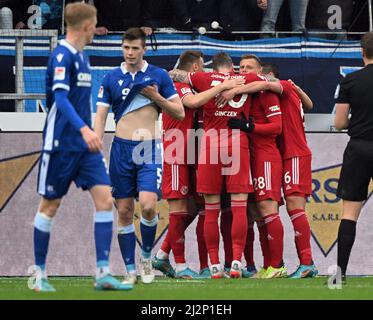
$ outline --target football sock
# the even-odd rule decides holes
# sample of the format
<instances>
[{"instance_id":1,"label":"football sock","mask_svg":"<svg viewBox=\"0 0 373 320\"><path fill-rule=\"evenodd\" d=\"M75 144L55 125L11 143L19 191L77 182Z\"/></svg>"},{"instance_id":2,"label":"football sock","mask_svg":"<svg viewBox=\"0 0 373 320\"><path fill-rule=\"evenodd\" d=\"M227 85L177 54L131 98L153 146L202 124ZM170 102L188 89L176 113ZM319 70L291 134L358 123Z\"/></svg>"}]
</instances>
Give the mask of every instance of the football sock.
<instances>
[{"instance_id":1,"label":"football sock","mask_svg":"<svg viewBox=\"0 0 373 320\"><path fill-rule=\"evenodd\" d=\"M176 263L175 270L176 268L176 272L180 272L186 269L186 263Z\"/></svg>"},{"instance_id":2,"label":"football sock","mask_svg":"<svg viewBox=\"0 0 373 320\"><path fill-rule=\"evenodd\" d=\"M298 255L300 262L300 264L305 265L313 265L312 259L311 246L310 242L311 236L311 232L310 225L308 221L306 213L303 209L297 209L288 212L292 222L295 234L295 242Z\"/></svg>"},{"instance_id":3,"label":"football sock","mask_svg":"<svg viewBox=\"0 0 373 320\"><path fill-rule=\"evenodd\" d=\"M197 242L198 246L198 250L200 265L200 270L204 269L208 267L208 254L206 245L204 237L204 229L205 215L204 211L202 211L204 212L199 214L198 220L196 228Z\"/></svg>"},{"instance_id":4,"label":"football sock","mask_svg":"<svg viewBox=\"0 0 373 320\"><path fill-rule=\"evenodd\" d=\"M169 221L169 226L168 233L169 231L171 245L175 261L175 263L185 264L185 234L184 236L185 227L187 224L186 218L188 218L188 212L170 212Z\"/></svg>"},{"instance_id":5,"label":"football sock","mask_svg":"<svg viewBox=\"0 0 373 320\"><path fill-rule=\"evenodd\" d=\"M113 217L113 211L97 211L95 215L94 224L94 233L96 252L96 260L97 268L109 267L109 257L112 237Z\"/></svg>"},{"instance_id":6,"label":"football sock","mask_svg":"<svg viewBox=\"0 0 373 320\"><path fill-rule=\"evenodd\" d=\"M163 241L160 249L157 253L157 258L162 259L168 259L169 255L169 254L171 251L170 237L169 232L169 228L168 226L168 230L165 237ZM162 255L165 258L161 258ZM161 250L162 252L161 254L160 252ZM158 254L159 253L159 256Z\"/></svg>"},{"instance_id":7,"label":"football sock","mask_svg":"<svg viewBox=\"0 0 373 320\"><path fill-rule=\"evenodd\" d=\"M275 268L280 268L283 264L283 245L284 231L282 223L280 217L278 213L267 215L264 219L267 231L267 236L270 253L271 261L270 265Z\"/></svg>"},{"instance_id":8,"label":"football sock","mask_svg":"<svg viewBox=\"0 0 373 320\"><path fill-rule=\"evenodd\" d=\"M231 199L232 217L232 224L231 233L233 253L233 260L241 262L243 251L245 247L247 236L248 227L247 216L247 200L242 201L232 200Z\"/></svg>"},{"instance_id":9,"label":"football sock","mask_svg":"<svg viewBox=\"0 0 373 320\"><path fill-rule=\"evenodd\" d=\"M221 210L223 211L222 212L220 224L220 230L222 235L224 248L225 266L226 267L230 268L231 264L233 260L232 239L232 213L231 208L225 208Z\"/></svg>"},{"instance_id":10,"label":"football sock","mask_svg":"<svg viewBox=\"0 0 373 320\"><path fill-rule=\"evenodd\" d=\"M162 260L166 260L169 259L169 254L165 252L161 249L159 249L156 255L157 258Z\"/></svg>"},{"instance_id":11,"label":"football sock","mask_svg":"<svg viewBox=\"0 0 373 320\"><path fill-rule=\"evenodd\" d=\"M34 220L34 249L35 265L39 266L45 274L45 268L46 260L48 249L51 228L53 219L38 211Z\"/></svg>"},{"instance_id":12,"label":"football sock","mask_svg":"<svg viewBox=\"0 0 373 320\"><path fill-rule=\"evenodd\" d=\"M219 226L218 221L220 209L220 202L217 203L205 204L205 213L204 234L205 240L209 255L211 264L214 265L220 265L219 254Z\"/></svg>"},{"instance_id":13,"label":"football sock","mask_svg":"<svg viewBox=\"0 0 373 320\"><path fill-rule=\"evenodd\" d=\"M151 256L151 252L154 242L157 228L158 220L158 216L155 216L152 220L148 220L142 217L141 219L140 226L140 230L142 238L142 257L145 259L149 259Z\"/></svg>"},{"instance_id":14,"label":"football sock","mask_svg":"<svg viewBox=\"0 0 373 320\"><path fill-rule=\"evenodd\" d=\"M136 243L135 228L134 224L132 224L127 226L118 228L118 241L122 257L124 262L126 266L127 272L133 272L136 270L135 259L135 251Z\"/></svg>"},{"instance_id":15,"label":"football sock","mask_svg":"<svg viewBox=\"0 0 373 320\"><path fill-rule=\"evenodd\" d=\"M346 276L347 267L352 247L354 243L356 234L356 222L351 220L342 219L339 227L338 236L338 244L337 261L338 265L341 269L342 276Z\"/></svg>"},{"instance_id":16,"label":"football sock","mask_svg":"<svg viewBox=\"0 0 373 320\"><path fill-rule=\"evenodd\" d=\"M270 266L271 260L270 252L268 243L267 232L266 226L264 220L258 220L257 222L257 226L259 233L259 239L263 257L263 268L267 269Z\"/></svg>"},{"instance_id":17,"label":"football sock","mask_svg":"<svg viewBox=\"0 0 373 320\"><path fill-rule=\"evenodd\" d=\"M248 223L247 237L244 252L245 258L247 266L255 266L254 255L254 243L255 239L254 228L254 222L252 221Z\"/></svg>"}]
</instances>

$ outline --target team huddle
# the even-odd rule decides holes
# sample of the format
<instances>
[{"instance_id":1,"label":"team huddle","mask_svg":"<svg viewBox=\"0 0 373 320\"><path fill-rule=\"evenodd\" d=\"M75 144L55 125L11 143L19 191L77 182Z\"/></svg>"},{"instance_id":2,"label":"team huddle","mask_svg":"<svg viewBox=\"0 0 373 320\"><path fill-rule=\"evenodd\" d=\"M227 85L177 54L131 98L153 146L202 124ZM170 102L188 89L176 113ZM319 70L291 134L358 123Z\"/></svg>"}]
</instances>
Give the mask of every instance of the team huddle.
<instances>
[{"instance_id":1,"label":"team huddle","mask_svg":"<svg viewBox=\"0 0 373 320\"><path fill-rule=\"evenodd\" d=\"M137 268L135 259L136 235L133 221L135 198L139 202L141 210L140 232L142 240L140 266L141 279L144 284L154 282L154 268L169 276L183 279L255 277L263 279L287 277L287 272L283 259L283 244L284 232L279 213L279 206L285 203L295 231L295 242L299 258L299 266L290 278L314 277L318 273L312 259L310 240L310 228L305 211L306 199L311 193L311 153L304 134L303 109L312 109L312 102L302 90L290 81L280 81L277 66L263 63L255 55L246 55L241 58L239 74L234 72L232 59L224 52L219 53L212 57L213 72L204 72L203 52L187 51L180 55L178 68L169 72L145 62L145 35L140 28L130 28L123 37L122 47L125 62L105 75L98 93L96 118L92 130L90 117L91 79L89 61L83 50L84 46L92 41L96 22L96 13L93 7L80 3L74 3L66 7L67 36L52 53L48 63L46 84L48 115L43 135L43 150L39 168L38 191L42 198L34 224L34 245L35 263L42 270L42 278L35 291L56 291L48 281L45 267L52 220L72 181L79 187L90 192L96 209L94 234L97 267L95 285L96 290L130 290L137 281ZM110 274L109 261L113 220L113 203L118 211L118 242L127 273L126 279L121 283ZM169 230L157 254L152 254L158 221L156 206L161 197L169 203ZM197 218L196 232L200 267L199 272L189 269L185 257L185 230ZM108 173L102 151L102 141L110 106L116 123L115 135L111 147ZM263 259L262 267L257 271L253 251L255 222L257 224ZM224 243L224 263L220 262L219 252L220 232ZM176 266L171 266L169 258L172 250ZM157 119L162 111L162 130ZM243 256L247 264L243 268Z\"/></svg>"}]
</instances>

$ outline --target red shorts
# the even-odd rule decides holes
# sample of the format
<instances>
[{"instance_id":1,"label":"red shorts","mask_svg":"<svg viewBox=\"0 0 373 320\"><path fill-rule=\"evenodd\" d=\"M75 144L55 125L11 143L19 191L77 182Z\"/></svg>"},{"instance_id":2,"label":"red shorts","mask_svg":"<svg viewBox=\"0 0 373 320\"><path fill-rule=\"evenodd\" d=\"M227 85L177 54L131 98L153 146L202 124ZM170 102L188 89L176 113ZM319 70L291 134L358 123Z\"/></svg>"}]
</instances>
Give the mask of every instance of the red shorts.
<instances>
[{"instance_id":1,"label":"red shorts","mask_svg":"<svg viewBox=\"0 0 373 320\"><path fill-rule=\"evenodd\" d=\"M219 155L215 165L212 160L210 162L209 150L206 150L207 157L204 158L200 157L198 165L197 188L197 192L205 194L220 194L224 191L231 194L234 193L248 193L253 192L253 188L250 170L250 157L249 150L245 148L240 149L239 161L237 157L232 161L234 164L231 163L227 164L222 163ZM201 159L206 159L206 161L201 161Z\"/></svg>"},{"instance_id":2,"label":"red shorts","mask_svg":"<svg viewBox=\"0 0 373 320\"><path fill-rule=\"evenodd\" d=\"M193 186L191 186L191 176L193 168L190 165L181 164L183 165L163 163L162 190L162 199L185 199L191 197L193 194Z\"/></svg>"},{"instance_id":3,"label":"red shorts","mask_svg":"<svg viewBox=\"0 0 373 320\"><path fill-rule=\"evenodd\" d=\"M285 197L293 195L307 197L312 194L312 156L310 155L308 156L294 157L283 161L284 172L283 177L283 190Z\"/></svg>"},{"instance_id":4,"label":"red shorts","mask_svg":"<svg viewBox=\"0 0 373 320\"><path fill-rule=\"evenodd\" d=\"M253 159L252 164L252 170L255 198L256 202L270 199L276 201L281 202L282 198L281 194L282 176L283 170L282 165L282 161L267 161L260 159Z\"/></svg>"}]
</instances>

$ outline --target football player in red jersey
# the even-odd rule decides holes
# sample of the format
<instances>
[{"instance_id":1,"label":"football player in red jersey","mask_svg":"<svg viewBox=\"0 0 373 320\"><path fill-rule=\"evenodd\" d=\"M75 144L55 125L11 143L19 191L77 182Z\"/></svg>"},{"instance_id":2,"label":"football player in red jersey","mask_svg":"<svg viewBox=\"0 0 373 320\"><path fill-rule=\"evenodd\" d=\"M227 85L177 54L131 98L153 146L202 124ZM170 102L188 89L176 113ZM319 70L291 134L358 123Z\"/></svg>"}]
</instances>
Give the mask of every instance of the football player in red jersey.
<instances>
[{"instance_id":1,"label":"football player in red jersey","mask_svg":"<svg viewBox=\"0 0 373 320\"><path fill-rule=\"evenodd\" d=\"M282 200L281 195L282 173L282 158L276 142L277 137L282 133L282 115L279 97L274 93L267 91L262 91L253 96L253 104L251 112L252 117L248 120L243 118L236 118L229 121L230 127L234 129L240 129L250 134L250 151L252 163L252 171L255 195L255 204L250 202L249 209L250 213L259 214L262 218L258 225L260 232L260 240L264 257L264 264L257 276L261 278L272 278L283 277L287 275L287 271L283 264L283 239L284 235L283 226L279 214L279 204ZM248 74L261 72L261 63L258 57L254 55L246 55L241 58L240 65L240 74ZM245 93L245 87L233 89L223 95L226 99L239 93Z\"/></svg>"},{"instance_id":2,"label":"football player in red jersey","mask_svg":"<svg viewBox=\"0 0 373 320\"><path fill-rule=\"evenodd\" d=\"M241 259L246 240L247 228L247 194L253 191L250 174L249 138L246 133L228 129L228 119L242 116L249 117L251 102L251 96L247 94L241 94L217 106L216 101L212 100L204 106L204 132L198 166L197 191L203 193L205 198L205 238L211 263L211 270L212 278L220 278L224 277L219 258L219 230L218 221L220 209L220 195L224 187L231 196L232 220L232 227L231 231L232 239L233 259L229 276L236 278L241 277ZM185 83L189 79L190 85L200 93L218 85L228 78L241 78L248 84L254 82L251 86L253 91L258 82L263 82L264 78L253 73L245 75L236 75L233 71L233 62L227 53L220 52L213 57L213 66L214 72L206 73L197 72L188 74L175 69L170 76Z\"/></svg>"},{"instance_id":3,"label":"football player in red jersey","mask_svg":"<svg viewBox=\"0 0 373 320\"><path fill-rule=\"evenodd\" d=\"M194 126L195 108L202 106L222 91L233 88L239 81L233 79L222 82L217 86L198 94L193 94L191 87L187 84L175 81L175 86L185 108L185 118L181 121L175 120L166 113L162 114L163 130L163 141L164 155L162 187L162 197L168 201L169 207L169 226L167 235L159 251L152 261L153 267L169 276L188 279L199 277L199 274L187 267L185 259L185 239L184 232L199 212L199 220L197 226L197 237L201 267L201 273L205 275L208 268L207 253L203 236L203 230L200 226L204 224L203 206L197 206L193 198L198 197L195 188L195 182L196 168L194 164L188 163L188 146L194 138L192 130ZM203 53L198 51L186 51L179 57L179 68L188 72L203 71ZM172 249L176 265L176 274L170 264L168 256L171 248Z\"/></svg>"},{"instance_id":4,"label":"football player in red jersey","mask_svg":"<svg viewBox=\"0 0 373 320\"><path fill-rule=\"evenodd\" d=\"M318 272L313 262L310 242L311 234L310 225L305 211L307 197L311 195L312 191L312 171L311 167L312 157L312 153L307 144L304 128L304 117L303 108L310 110L313 106L312 101L302 89L290 81L279 81L284 89L280 98L281 108L283 116L283 131L279 138L279 147L282 155L284 172L283 179L283 190L286 201L287 211L292 222L295 233L295 242L300 264L296 271L288 277L297 279L300 278L315 277ZM280 75L278 67L271 63L263 64L263 73L279 80Z\"/></svg>"}]
</instances>

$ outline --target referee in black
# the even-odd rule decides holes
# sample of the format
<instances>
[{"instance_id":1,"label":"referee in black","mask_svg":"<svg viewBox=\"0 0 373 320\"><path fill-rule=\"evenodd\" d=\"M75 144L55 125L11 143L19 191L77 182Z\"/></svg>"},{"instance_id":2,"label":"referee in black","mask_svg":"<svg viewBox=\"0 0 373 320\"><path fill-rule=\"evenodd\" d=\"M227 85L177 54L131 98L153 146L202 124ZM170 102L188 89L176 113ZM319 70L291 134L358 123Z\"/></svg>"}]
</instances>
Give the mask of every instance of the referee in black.
<instances>
[{"instance_id":1,"label":"referee in black","mask_svg":"<svg viewBox=\"0 0 373 320\"><path fill-rule=\"evenodd\" d=\"M361 43L363 59L365 67L358 71L349 74L341 81L339 95L336 102L337 103L335 121L335 126L337 130L348 129L348 134L351 138L345 150L343 158L343 163L338 186L337 194L343 201L342 218L338 233L338 250L337 263L341 270L342 276L342 281L345 282L346 276L346 272L351 250L355 240L356 228L357 221L359 217L363 202L367 199L369 183L373 176L373 32L369 32L362 37Z\"/></svg>"}]
</instances>

